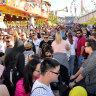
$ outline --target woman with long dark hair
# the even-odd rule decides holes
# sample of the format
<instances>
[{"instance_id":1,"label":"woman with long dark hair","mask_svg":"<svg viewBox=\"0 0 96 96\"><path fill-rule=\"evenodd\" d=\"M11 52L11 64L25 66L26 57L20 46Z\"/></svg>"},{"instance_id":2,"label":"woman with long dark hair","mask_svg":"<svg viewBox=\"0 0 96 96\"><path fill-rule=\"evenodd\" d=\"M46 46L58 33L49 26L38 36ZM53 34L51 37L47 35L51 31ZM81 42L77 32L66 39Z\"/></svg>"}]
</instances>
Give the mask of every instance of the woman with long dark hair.
<instances>
[{"instance_id":1,"label":"woman with long dark hair","mask_svg":"<svg viewBox=\"0 0 96 96\"><path fill-rule=\"evenodd\" d=\"M30 61L29 61L27 65L25 66L24 71L23 78L22 78L18 81L16 85L15 96L30 96L31 91L33 84L36 79L36 77L38 77L39 76L41 71L40 70L40 61L36 60L38 59L34 59Z\"/></svg>"}]
</instances>

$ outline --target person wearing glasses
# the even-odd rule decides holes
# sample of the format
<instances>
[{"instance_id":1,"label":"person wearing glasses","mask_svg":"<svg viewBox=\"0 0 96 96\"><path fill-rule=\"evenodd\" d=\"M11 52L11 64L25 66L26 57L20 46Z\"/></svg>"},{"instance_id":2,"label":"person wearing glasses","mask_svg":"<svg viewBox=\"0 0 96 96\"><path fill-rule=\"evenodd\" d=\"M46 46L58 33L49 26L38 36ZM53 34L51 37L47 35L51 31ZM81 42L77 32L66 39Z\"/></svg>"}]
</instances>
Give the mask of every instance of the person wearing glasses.
<instances>
[{"instance_id":1,"label":"person wearing glasses","mask_svg":"<svg viewBox=\"0 0 96 96\"><path fill-rule=\"evenodd\" d=\"M4 81L3 82L7 87L11 96L14 96L15 88L16 86L15 85L19 79L21 79L23 74L23 70L25 66L24 63L25 65L25 60L24 53L23 53L25 50L23 42L21 40L17 40L17 42L16 40L14 46L10 51L10 53L5 56L5 67L6 69L4 73ZM15 75L11 77L16 79L13 81L14 83L13 82L14 86L11 86L12 82L12 80L10 80L10 74L8 74L12 72L9 72L10 68L14 68L12 67L13 65L14 64L16 63L16 65L17 71L14 71L18 73L15 77ZM18 56L18 58L15 57Z\"/></svg>"},{"instance_id":2,"label":"person wearing glasses","mask_svg":"<svg viewBox=\"0 0 96 96\"><path fill-rule=\"evenodd\" d=\"M35 82L36 78L39 77L40 73L41 73L40 69L40 65L41 65L39 60L35 59L31 59L33 60L30 60L26 66L25 66L23 74L23 78L22 78L17 82L15 92L15 96L30 96L31 90L32 87L34 82Z\"/></svg>"},{"instance_id":3,"label":"person wearing glasses","mask_svg":"<svg viewBox=\"0 0 96 96\"><path fill-rule=\"evenodd\" d=\"M13 48L14 46L14 37L12 35L8 35L6 38L6 46L10 48Z\"/></svg>"},{"instance_id":4,"label":"person wearing glasses","mask_svg":"<svg viewBox=\"0 0 96 96\"><path fill-rule=\"evenodd\" d=\"M6 55L10 53L10 52L14 46L14 37L12 35L8 35L6 38L6 48L5 53Z\"/></svg>"},{"instance_id":5,"label":"person wearing glasses","mask_svg":"<svg viewBox=\"0 0 96 96\"><path fill-rule=\"evenodd\" d=\"M74 76L74 78L76 78L74 81L69 84L70 88L71 88L81 81L81 80L85 78L86 88L88 92L89 95L87 96L96 96L96 73L95 75L96 71L96 41L92 40L93 39L90 39L86 40L84 48L85 48L85 52L89 54L88 59L86 61L79 70ZM71 79L73 79L72 76Z\"/></svg>"},{"instance_id":6,"label":"person wearing glasses","mask_svg":"<svg viewBox=\"0 0 96 96\"><path fill-rule=\"evenodd\" d=\"M36 83L34 83L32 88L31 95L29 96L55 96L52 91L50 85L51 82L56 81L59 75L59 71L60 67L58 62L54 59L47 57L49 58L45 58L41 63L41 68L40 66L41 70L41 74L39 79L34 82Z\"/></svg>"},{"instance_id":7,"label":"person wearing glasses","mask_svg":"<svg viewBox=\"0 0 96 96\"><path fill-rule=\"evenodd\" d=\"M38 53L40 57L44 58L45 57L44 52L45 47L47 46L51 46L51 44L52 42L48 40L48 35L46 33L44 36L44 40L40 42L39 48L39 52Z\"/></svg>"},{"instance_id":8,"label":"person wearing glasses","mask_svg":"<svg viewBox=\"0 0 96 96\"><path fill-rule=\"evenodd\" d=\"M30 42L33 47L33 50L35 54L36 52L35 46L32 40L28 40L26 36L26 33L22 32L24 33L21 33L21 38L19 38L23 41L24 45L28 42Z\"/></svg>"}]
</instances>

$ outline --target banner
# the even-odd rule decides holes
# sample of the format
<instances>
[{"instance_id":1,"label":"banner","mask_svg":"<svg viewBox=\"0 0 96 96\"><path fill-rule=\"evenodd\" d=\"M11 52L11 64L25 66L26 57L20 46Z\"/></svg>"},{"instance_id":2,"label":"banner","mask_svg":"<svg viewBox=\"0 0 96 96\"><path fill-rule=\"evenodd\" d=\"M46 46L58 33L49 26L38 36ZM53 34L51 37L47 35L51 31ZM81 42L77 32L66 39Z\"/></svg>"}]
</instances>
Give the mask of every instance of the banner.
<instances>
[{"instance_id":1,"label":"banner","mask_svg":"<svg viewBox=\"0 0 96 96\"><path fill-rule=\"evenodd\" d=\"M7 0L7 3L6 4L10 6L15 7L24 11L37 14L40 15L41 15L41 0L13 0ZM35 5L34 2L34 1L35 1Z\"/></svg>"}]
</instances>

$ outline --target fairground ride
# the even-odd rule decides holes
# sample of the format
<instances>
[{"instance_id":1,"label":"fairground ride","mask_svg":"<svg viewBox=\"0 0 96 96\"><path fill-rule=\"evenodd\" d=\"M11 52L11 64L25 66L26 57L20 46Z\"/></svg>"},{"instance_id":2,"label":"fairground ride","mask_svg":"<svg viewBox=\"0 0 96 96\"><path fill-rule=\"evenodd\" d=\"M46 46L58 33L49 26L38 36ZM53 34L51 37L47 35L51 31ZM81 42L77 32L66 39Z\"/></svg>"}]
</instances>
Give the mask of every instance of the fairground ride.
<instances>
[{"instance_id":1,"label":"fairground ride","mask_svg":"<svg viewBox=\"0 0 96 96\"><path fill-rule=\"evenodd\" d=\"M72 16L81 16L88 13L93 11L96 10L96 0L72 0L70 7L70 12Z\"/></svg>"}]
</instances>

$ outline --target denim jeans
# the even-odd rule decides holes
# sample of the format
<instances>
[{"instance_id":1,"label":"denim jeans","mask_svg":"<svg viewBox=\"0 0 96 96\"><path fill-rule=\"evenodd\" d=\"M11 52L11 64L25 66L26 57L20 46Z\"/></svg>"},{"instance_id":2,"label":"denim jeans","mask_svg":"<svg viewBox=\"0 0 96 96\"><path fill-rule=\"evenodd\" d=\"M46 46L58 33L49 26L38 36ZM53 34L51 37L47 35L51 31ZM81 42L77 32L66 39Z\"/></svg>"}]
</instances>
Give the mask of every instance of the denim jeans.
<instances>
[{"instance_id":1,"label":"denim jeans","mask_svg":"<svg viewBox=\"0 0 96 96\"><path fill-rule=\"evenodd\" d=\"M71 65L70 72L71 75L73 75L74 69L74 67L75 55L71 55L69 61L69 65Z\"/></svg>"}]
</instances>

